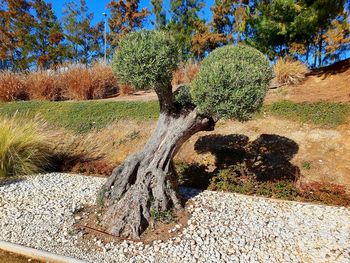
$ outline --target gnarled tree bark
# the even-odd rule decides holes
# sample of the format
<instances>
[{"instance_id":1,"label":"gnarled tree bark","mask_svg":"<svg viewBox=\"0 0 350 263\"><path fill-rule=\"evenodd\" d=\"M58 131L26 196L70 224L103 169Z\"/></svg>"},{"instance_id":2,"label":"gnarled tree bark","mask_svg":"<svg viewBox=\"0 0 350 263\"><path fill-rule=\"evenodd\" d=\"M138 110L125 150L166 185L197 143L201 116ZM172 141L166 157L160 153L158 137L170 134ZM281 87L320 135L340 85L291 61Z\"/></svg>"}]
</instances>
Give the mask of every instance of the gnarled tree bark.
<instances>
[{"instance_id":1,"label":"gnarled tree bark","mask_svg":"<svg viewBox=\"0 0 350 263\"><path fill-rule=\"evenodd\" d=\"M114 169L113 173L101 189L99 197L106 209L103 216L102 224L106 231L114 235L127 238L138 239L142 233L149 225L151 218L151 211L159 212L163 212L169 209L180 209L182 204L177 192L177 181L175 169L173 163L173 158L183 143L187 140L194 134L200 131L213 129L215 124L213 120L209 117L201 116L194 107L190 107L176 110L174 104L167 93L165 98L161 96L165 93L157 93L159 98L161 111L157 126L153 134L146 144L143 150L128 157L121 165Z\"/></svg>"}]
</instances>

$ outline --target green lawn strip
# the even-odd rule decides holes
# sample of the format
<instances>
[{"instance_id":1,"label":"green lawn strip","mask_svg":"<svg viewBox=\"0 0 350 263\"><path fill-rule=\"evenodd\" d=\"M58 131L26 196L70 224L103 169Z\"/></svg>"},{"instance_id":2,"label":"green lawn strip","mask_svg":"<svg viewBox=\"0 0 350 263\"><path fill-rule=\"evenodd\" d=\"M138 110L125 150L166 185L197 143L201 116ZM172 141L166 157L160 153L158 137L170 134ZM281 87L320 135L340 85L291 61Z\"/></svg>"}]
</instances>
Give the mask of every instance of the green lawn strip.
<instances>
[{"instance_id":1,"label":"green lawn strip","mask_svg":"<svg viewBox=\"0 0 350 263\"><path fill-rule=\"evenodd\" d=\"M90 101L75 102L20 101L20 102L0 103L0 115L7 116L12 116L17 112L17 117L32 118L37 114L54 126L59 127L63 127L81 133L87 132L92 129L99 129L104 127L110 123L122 119L127 119L142 120L157 119L159 114L159 107L157 101L137 102ZM342 103L323 102L311 103L297 103L283 100L269 105L265 105L260 113L256 114L254 118L259 118L263 116L262 112L275 116L311 124L327 128L333 128L339 125L346 123L350 114L350 104Z\"/></svg>"},{"instance_id":2,"label":"green lawn strip","mask_svg":"<svg viewBox=\"0 0 350 263\"><path fill-rule=\"evenodd\" d=\"M350 115L350 103L321 102L311 103L296 103L289 101L284 100L282 101L277 101L272 104L264 106L263 111L267 113L278 117L282 117L288 119L296 121L300 121L304 123L314 124L321 127L328 128L334 128L340 125L347 123L348 118Z\"/></svg>"},{"instance_id":3,"label":"green lawn strip","mask_svg":"<svg viewBox=\"0 0 350 263\"><path fill-rule=\"evenodd\" d=\"M12 116L16 113L16 117L32 118L37 115L41 117L53 126L62 127L81 133L87 132L92 129L99 129L104 127L110 123L122 119L128 119L141 120L156 119L159 114L159 107L157 101L143 102L124 102L102 101L67 102L29 101L21 102L0 103L0 115L7 116Z\"/></svg>"}]
</instances>

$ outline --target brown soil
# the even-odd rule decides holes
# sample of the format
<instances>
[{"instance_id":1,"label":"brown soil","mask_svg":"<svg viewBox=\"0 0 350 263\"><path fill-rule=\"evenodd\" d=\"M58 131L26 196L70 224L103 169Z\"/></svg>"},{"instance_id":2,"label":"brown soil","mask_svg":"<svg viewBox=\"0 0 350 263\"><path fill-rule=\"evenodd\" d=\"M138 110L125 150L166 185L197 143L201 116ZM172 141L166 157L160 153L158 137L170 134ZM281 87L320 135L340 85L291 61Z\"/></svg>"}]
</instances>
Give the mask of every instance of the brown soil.
<instances>
[{"instance_id":1,"label":"brown soil","mask_svg":"<svg viewBox=\"0 0 350 263\"><path fill-rule=\"evenodd\" d=\"M119 243L126 239L117 237L107 233L100 226L98 222L100 221L99 215L101 214L101 210L97 207L87 207L79 213L79 220L74 226L77 231L81 231L83 234L80 240L81 244L86 247L90 247L92 249L99 249L92 240L96 239L101 240L105 244L111 242L115 242ZM187 201L184 209L176 212L174 219L167 222L157 221L153 221L150 226L142 235L139 240L131 240L137 242L141 242L144 244L149 244L154 241L161 240L168 240L171 238L178 236L178 234L182 232L183 228L186 227L189 217L188 211L188 207L193 208L193 204L191 201Z\"/></svg>"},{"instance_id":2,"label":"brown soil","mask_svg":"<svg viewBox=\"0 0 350 263\"><path fill-rule=\"evenodd\" d=\"M276 89L271 89L266 98L265 102L268 103L283 99L290 100L294 102L314 102L318 101L341 102L350 102L350 59L344 61L325 68L316 70L310 73L306 78L304 82L298 85L281 87Z\"/></svg>"},{"instance_id":3,"label":"brown soil","mask_svg":"<svg viewBox=\"0 0 350 263\"><path fill-rule=\"evenodd\" d=\"M29 263L27 262L37 263L44 262L33 259L9 252L1 250L0 251L0 263Z\"/></svg>"}]
</instances>

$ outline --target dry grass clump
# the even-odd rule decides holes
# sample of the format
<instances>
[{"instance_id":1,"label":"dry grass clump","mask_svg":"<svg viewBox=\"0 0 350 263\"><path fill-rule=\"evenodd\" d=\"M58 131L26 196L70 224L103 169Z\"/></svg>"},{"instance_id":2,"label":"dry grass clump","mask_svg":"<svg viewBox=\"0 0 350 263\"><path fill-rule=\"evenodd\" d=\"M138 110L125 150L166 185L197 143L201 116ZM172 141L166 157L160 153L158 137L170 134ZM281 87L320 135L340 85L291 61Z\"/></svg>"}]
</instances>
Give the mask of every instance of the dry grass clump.
<instances>
[{"instance_id":1,"label":"dry grass clump","mask_svg":"<svg viewBox=\"0 0 350 263\"><path fill-rule=\"evenodd\" d=\"M181 63L177 70L176 69L173 73L173 78L172 83L173 85L186 84L191 82L198 73L199 72L200 64L192 61L188 61L184 63Z\"/></svg>"},{"instance_id":2,"label":"dry grass clump","mask_svg":"<svg viewBox=\"0 0 350 263\"><path fill-rule=\"evenodd\" d=\"M139 150L141 150L144 145L148 139L152 131L155 126L155 121L143 121L141 122L129 120L122 120L111 124L104 129L97 131L92 131L87 135L91 138L95 138L94 142L104 147L106 155L105 157L107 161L115 165L122 163L127 156Z\"/></svg>"},{"instance_id":3,"label":"dry grass clump","mask_svg":"<svg viewBox=\"0 0 350 263\"><path fill-rule=\"evenodd\" d=\"M63 88L59 80L59 75L54 72L38 71L39 72L34 72L27 75L26 82L26 86L29 94L29 98L32 99L43 100L56 101L63 100Z\"/></svg>"},{"instance_id":4,"label":"dry grass clump","mask_svg":"<svg viewBox=\"0 0 350 263\"><path fill-rule=\"evenodd\" d=\"M99 143L97 138L90 134L78 135L74 133L64 129L58 129L60 130L51 131L50 149L54 157L54 165L56 170L61 170L68 171L78 163L82 163L92 161L104 159L107 151L106 145Z\"/></svg>"},{"instance_id":5,"label":"dry grass clump","mask_svg":"<svg viewBox=\"0 0 350 263\"><path fill-rule=\"evenodd\" d=\"M48 165L48 161L50 157L50 151L47 143L49 139L48 133L43 132L46 128L46 124L38 119L30 120L20 120L14 117L10 118L2 118L0 121L0 177L34 174L42 171Z\"/></svg>"},{"instance_id":6,"label":"dry grass clump","mask_svg":"<svg viewBox=\"0 0 350 263\"><path fill-rule=\"evenodd\" d=\"M273 68L276 82L280 85L295 85L300 83L304 80L306 75L309 71L306 65L299 61L294 61L290 59L287 59L279 58Z\"/></svg>"},{"instance_id":7,"label":"dry grass clump","mask_svg":"<svg viewBox=\"0 0 350 263\"><path fill-rule=\"evenodd\" d=\"M23 74L15 73L8 71L0 71L0 101L5 101L5 102L23 99L26 99L27 97L25 81L25 78Z\"/></svg>"},{"instance_id":8,"label":"dry grass clump","mask_svg":"<svg viewBox=\"0 0 350 263\"><path fill-rule=\"evenodd\" d=\"M61 82L64 86L64 89L68 98L78 100L87 100L104 98L104 97L117 89L117 78L113 75L111 67L106 65L101 64L97 64L91 68L86 68L82 66L75 66L71 68L65 72L61 74Z\"/></svg>"},{"instance_id":9,"label":"dry grass clump","mask_svg":"<svg viewBox=\"0 0 350 263\"><path fill-rule=\"evenodd\" d=\"M29 99L33 99L54 101L70 99L79 100L87 100L104 98L112 94L116 94L118 90L117 78L113 74L111 67L102 63L97 63L90 68L80 65L75 65L70 67L64 71L43 71L31 72L27 74L17 73L6 71L0 72L0 101L8 101Z\"/></svg>"},{"instance_id":10,"label":"dry grass clump","mask_svg":"<svg viewBox=\"0 0 350 263\"><path fill-rule=\"evenodd\" d=\"M97 87L97 90L103 91L101 96L105 97L108 95L114 94L118 92L118 83L117 79L113 73L112 70L111 66L107 65L103 63L97 63L93 65L93 67L89 69L90 71L93 75L93 79L94 85L98 86Z\"/></svg>"},{"instance_id":11,"label":"dry grass clump","mask_svg":"<svg viewBox=\"0 0 350 263\"><path fill-rule=\"evenodd\" d=\"M120 84L120 89L119 91L121 95L129 95L134 93L135 92L134 87L133 89L130 85L126 84L122 84L121 86Z\"/></svg>"}]
</instances>

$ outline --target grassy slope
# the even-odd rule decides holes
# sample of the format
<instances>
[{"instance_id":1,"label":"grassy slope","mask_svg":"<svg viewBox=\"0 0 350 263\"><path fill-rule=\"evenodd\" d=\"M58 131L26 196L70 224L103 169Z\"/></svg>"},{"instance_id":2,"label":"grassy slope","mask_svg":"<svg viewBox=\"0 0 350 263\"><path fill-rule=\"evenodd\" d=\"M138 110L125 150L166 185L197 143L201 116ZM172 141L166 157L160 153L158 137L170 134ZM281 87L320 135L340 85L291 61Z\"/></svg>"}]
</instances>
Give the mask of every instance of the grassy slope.
<instances>
[{"instance_id":1,"label":"grassy slope","mask_svg":"<svg viewBox=\"0 0 350 263\"><path fill-rule=\"evenodd\" d=\"M16 113L20 117L26 117L31 118L38 115L53 125L66 128L81 133L86 132L94 128L99 129L104 127L109 123L121 119L135 119L139 120L156 119L158 116L159 109L157 101L147 102L123 102L101 101L67 102L27 101L29 102L22 102L0 103L0 115L10 116Z\"/></svg>"},{"instance_id":2,"label":"grassy slope","mask_svg":"<svg viewBox=\"0 0 350 263\"><path fill-rule=\"evenodd\" d=\"M270 105L265 106L265 111L273 115L305 123L309 123L314 124L321 127L328 128L334 128L339 125L346 123L350 114L350 104L329 102L303 103L296 103L289 101L282 100L284 101L278 101Z\"/></svg>"},{"instance_id":3,"label":"grassy slope","mask_svg":"<svg viewBox=\"0 0 350 263\"><path fill-rule=\"evenodd\" d=\"M86 132L94 128L99 129L104 127L109 123L121 119L133 119L140 120L157 119L159 110L158 101L140 102L124 102L102 101L63 102L30 101L28 102L22 102L0 103L0 115L14 115L17 111L17 116L22 116L30 118L39 115L53 125L66 128L81 133ZM264 106L263 111L269 114L302 122L314 124L323 127L332 128L345 123L350 113L350 104L322 102L314 103L295 103L288 101L279 101L269 105ZM256 117L262 116L258 113Z\"/></svg>"}]
</instances>

